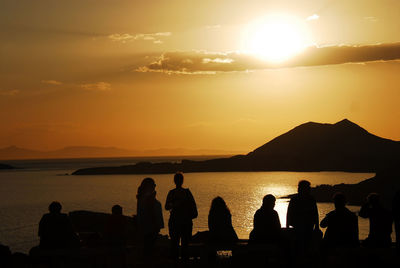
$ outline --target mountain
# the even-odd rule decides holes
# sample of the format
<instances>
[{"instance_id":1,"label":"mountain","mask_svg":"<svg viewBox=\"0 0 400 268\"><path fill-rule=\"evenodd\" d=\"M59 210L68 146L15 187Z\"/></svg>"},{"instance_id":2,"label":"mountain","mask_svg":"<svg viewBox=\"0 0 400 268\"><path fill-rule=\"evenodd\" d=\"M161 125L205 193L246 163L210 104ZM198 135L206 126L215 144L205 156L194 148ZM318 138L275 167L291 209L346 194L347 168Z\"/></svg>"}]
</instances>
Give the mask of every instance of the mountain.
<instances>
[{"instance_id":1,"label":"mountain","mask_svg":"<svg viewBox=\"0 0 400 268\"><path fill-rule=\"evenodd\" d=\"M303 124L280 136L263 145L247 155L256 169L262 168L267 166L282 170L331 170L354 171L374 171L392 162L396 159L400 159L400 142L382 138L375 136L351 121L345 119L334 124L324 124L311 122Z\"/></svg>"},{"instance_id":2,"label":"mountain","mask_svg":"<svg viewBox=\"0 0 400 268\"><path fill-rule=\"evenodd\" d=\"M95 174L127 174L172 173L177 171L190 172L249 171L337 171L360 172L374 172L390 166L395 166L400 160L400 142L382 138L374 135L349 120L345 119L334 124L326 124L310 122L301 125L277 137L246 155L238 155L228 158L223 158L200 161L194 161L184 160L180 163L141 163L120 167L107 167L82 169L75 172L76 175Z\"/></svg>"},{"instance_id":3,"label":"mountain","mask_svg":"<svg viewBox=\"0 0 400 268\"><path fill-rule=\"evenodd\" d=\"M28 159L44 159L67 158L85 158L108 157L131 157L135 156L139 157L144 156L172 156L176 155L180 156L187 155L232 155L238 153L233 151L229 151L206 149L196 149L174 148L166 148L150 150L129 150L112 147L75 146L66 147L61 149L49 151L42 151L26 149L14 146L11 146L0 149L0 159L5 160Z\"/></svg>"}]
</instances>

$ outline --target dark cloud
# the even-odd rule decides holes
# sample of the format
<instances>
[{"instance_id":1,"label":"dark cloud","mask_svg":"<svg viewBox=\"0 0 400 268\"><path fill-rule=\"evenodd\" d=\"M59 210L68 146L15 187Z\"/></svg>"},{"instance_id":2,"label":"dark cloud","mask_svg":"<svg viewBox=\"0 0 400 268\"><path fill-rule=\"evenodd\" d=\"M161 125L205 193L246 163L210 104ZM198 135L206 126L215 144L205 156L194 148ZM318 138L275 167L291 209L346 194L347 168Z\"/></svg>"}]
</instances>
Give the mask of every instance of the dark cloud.
<instances>
[{"instance_id":1,"label":"dark cloud","mask_svg":"<svg viewBox=\"0 0 400 268\"><path fill-rule=\"evenodd\" d=\"M283 68L301 66L313 66L352 63L361 63L373 61L387 61L400 59L400 43L393 43L391 44L383 44L360 46L338 46L310 47L292 59L278 64L268 63L254 56L235 52L221 53L211 53L203 51L179 52L167 52L162 55L156 60L144 66L137 68L136 71L141 72L159 72L171 74L202 74L222 72L247 71L274 68Z\"/></svg>"}]
</instances>

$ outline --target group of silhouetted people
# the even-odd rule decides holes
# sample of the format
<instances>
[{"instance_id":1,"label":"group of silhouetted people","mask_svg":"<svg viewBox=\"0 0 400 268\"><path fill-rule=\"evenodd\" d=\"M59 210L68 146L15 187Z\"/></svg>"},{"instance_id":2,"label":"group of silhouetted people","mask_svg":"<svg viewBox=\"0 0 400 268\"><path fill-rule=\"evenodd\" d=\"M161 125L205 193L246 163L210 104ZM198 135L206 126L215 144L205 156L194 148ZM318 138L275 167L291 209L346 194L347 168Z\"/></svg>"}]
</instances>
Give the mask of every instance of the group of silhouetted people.
<instances>
[{"instance_id":1,"label":"group of silhouetted people","mask_svg":"<svg viewBox=\"0 0 400 268\"><path fill-rule=\"evenodd\" d=\"M298 193L292 196L287 209L286 228L291 229L294 234L293 243L296 255L306 254L310 249L315 239L319 239L323 248L348 248L360 246L357 215L346 207L346 198L344 194L340 193L335 194L333 198L335 209L327 214L320 223L316 201L311 194L311 183L305 180L298 182ZM168 224L172 258L187 260L189 256L188 248L192 235L193 224L192 220L198 216L196 202L190 190L182 187L184 180L183 173L175 173L174 178L175 188L169 191L164 208L171 212ZM144 255L151 256L160 231L164 226L161 203L156 199L156 184L152 178L144 178L137 190L137 224L138 234L142 242ZM370 231L368 237L360 244L365 247L391 247L392 222L395 221L396 233L396 242L399 247L400 191L395 198L392 212L385 209L381 204L379 194L370 194L359 212L359 217L368 218L370 223ZM70 248L79 246L79 240L73 230L71 222L66 214L61 213L61 203L54 202L49 205L49 213L44 215L39 224L40 247L45 249L56 248ZM254 216L254 227L249 236L249 244L273 244L283 248L288 242L284 235L278 213L274 208L276 199L272 194L266 194L262 201L262 205L256 212ZM232 215L223 198L217 197L212 200L208 218L209 230L206 243L217 243L234 244L239 240L232 224ZM104 232L106 244L112 247L124 247L126 243L126 233L127 223L121 206L115 205L112 209L112 214L109 218ZM323 239L320 227L327 228Z\"/></svg>"}]
</instances>

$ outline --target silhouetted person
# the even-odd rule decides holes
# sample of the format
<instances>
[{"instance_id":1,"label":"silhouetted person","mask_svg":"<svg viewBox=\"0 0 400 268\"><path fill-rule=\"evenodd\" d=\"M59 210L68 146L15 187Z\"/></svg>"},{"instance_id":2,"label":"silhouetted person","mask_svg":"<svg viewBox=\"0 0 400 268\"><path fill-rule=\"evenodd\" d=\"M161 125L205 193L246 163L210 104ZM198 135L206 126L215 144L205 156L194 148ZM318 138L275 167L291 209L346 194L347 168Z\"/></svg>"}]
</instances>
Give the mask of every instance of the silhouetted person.
<instances>
[{"instance_id":1,"label":"silhouetted person","mask_svg":"<svg viewBox=\"0 0 400 268\"><path fill-rule=\"evenodd\" d=\"M292 197L289 203L287 213L287 227L291 226L294 228L296 239L296 249L299 254L301 254L310 249L312 239L314 230L319 230L319 219L317 205L315 199L310 195L311 186L310 182L305 180L301 180L298 184L298 193Z\"/></svg>"},{"instance_id":2,"label":"silhouetted person","mask_svg":"<svg viewBox=\"0 0 400 268\"><path fill-rule=\"evenodd\" d=\"M169 233L171 240L171 253L173 258L177 259L179 256L179 244L181 241L182 251L182 259L186 260L188 257L188 244L191 238L192 232L192 219L196 218L198 214L196 204L192 194L189 189L182 188L184 177L182 173L176 173L174 176L175 189L169 191L165 205L165 209L170 211L170 216L168 224L169 228Z\"/></svg>"},{"instance_id":3,"label":"silhouetted person","mask_svg":"<svg viewBox=\"0 0 400 268\"><path fill-rule=\"evenodd\" d=\"M138 189L137 194L137 221L138 225L139 233L142 237L144 245L144 251L145 255L151 255L155 243L161 228L164 228L164 224L162 212L162 207L160 202L156 198L156 193L155 189L156 185L152 178L145 178L142 182Z\"/></svg>"},{"instance_id":4,"label":"silhouetted person","mask_svg":"<svg viewBox=\"0 0 400 268\"><path fill-rule=\"evenodd\" d=\"M391 247L391 241L392 223L393 221L391 213L382 206L380 200L380 196L375 193L371 193L367 198L367 202L360 208L359 216L365 218L369 218L370 225L370 229L368 237L364 240L362 245L366 247Z\"/></svg>"},{"instance_id":5,"label":"silhouetted person","mask_svg":"<svg viewBox=\"0 0 400 268\"><path fill-rule=\"evenodd\" d=\"M114 205L112 208L112 214L109 218L106 224L105 235L106 244L109 246L114 247L123 247L126 245L127 227L127 221L126 217L123 216L123 211L122 207L118 205Z\"/></svg>"},{"instance_id":6,"label":"silhouetted person","mask_svg":"<svg viewBox=\"0 0 400 268\"><path fill-rule=\"evenodd\" d=\"M49 206L49 213L43 215L42 219L40 221L38 234L40 238L40 248L45 249L62 249L75 247L79 247L79 240L77 236L74 232L69 218L67 214L61 213L62 205L58 202L52 202Z\"/></svg>"},{"instance_id":7,"label":"silhouetted person","mask_svg":"<svg viewBox=\"0 0 400 268\"><path fill-rule=\"evenodd\" d=\"M250 243L265 243L276 244L280 242L281 238L281 225L278 213L274 210L276 198L273 195L269 194L263 197L263 202L261 208L257 210L254 216L254 228L250 234Z\"/></svg>"},{"instance_id":8,"label":"silhouetted person","mask_svg":"<svg viewBox=\"0 0 400 268\"><path fill-rule=\"evenodd\" d=\"M218 196L212 200L211 206L208 217L208 223L210 239L210 242L219 243L233 243L237 241L238 237L232 225L231 213L225 202L222 198Z\"/></svg>"},{"instance_id":9,"label":"silhouetted person","mask_svg":"<svg viewBox=\"0 0 400 268\"><path fill-rule=\"evenodd\" d=\"M320 224L321 228L327 228L323 241L325 246L329 248L348 247L355 247L359 246L358 229L358 219L355 213L346 208L346 199L343 193L336 193L333 198L335 209L327 214Z\"/></svg>"},{"instance_id":10,"label":"silhouetted person","mask_svg":"<svg viewBox=\"0 0 400 268\"><path fill-rule=\"evenodd\" d=\"M395 225L396 239L396 247L399 254L400 252L400 189L396 194L393 201L392 207L393 217Z\"/></svg>"}]
</instances>

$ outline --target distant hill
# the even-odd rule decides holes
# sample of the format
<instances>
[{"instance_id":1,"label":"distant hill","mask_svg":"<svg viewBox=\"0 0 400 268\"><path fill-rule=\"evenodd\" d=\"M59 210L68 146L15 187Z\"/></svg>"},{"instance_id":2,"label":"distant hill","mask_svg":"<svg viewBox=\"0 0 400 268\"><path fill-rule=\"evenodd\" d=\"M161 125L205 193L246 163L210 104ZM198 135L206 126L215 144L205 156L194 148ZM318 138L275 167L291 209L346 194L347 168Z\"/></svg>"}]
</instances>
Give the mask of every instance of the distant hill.
<instances>
[{"instance_id":1,"label":"distant hill","mask_svg":"<svg viewBox=\"0 0 400 268\"><path fill-rule=\"evenodd\" d=\"M75 146L66 147L61 149L49 151L44 151L25 149L14 146L10 146L5 148L0 148L0 160L32 159L44 159L67 158L84 158L107 157L117 157L150 156L176 156L209 155L230 155L237 154L237 151L230 151L206 149L196 149L174 148L164 148L152 150L129 150L112 147Z\"/></svg>"},{"instance_id":2,"label":"distant hill","mask_svg":"<svg viewBox=\"0 0 400 268\"><path fill-rule=\"evenodd\" d=\"M337 171L360 172L373 172L394 165L400 161L400 142L382 138L375 136L351 121L345 119L334 124L326 124L310 122L298 126L286 133L279 136L246 155L238 155L228 158L223 158L201 161L194 161L184 160L180 163L139 163L134 165L119 167L107 167L82 169L75 172L76 175L93 174L132 174L161 173L172 173L177 171L190 172L248 171Z\"/></svg>"},{"instance_id":3,"label":"distant hill","mask_svg":"<svg viewBox=\"0 0 400 268\"><path fill-rule=\"evenodd\" d=\"M392 170L388 169L388 170L378 172L375 176L356 184L343 184L345 183L334 185L320 185L311 189L312 195L316 198L317 202L332 202L333 195L337 192L341 192L345 194L350 205L362 205L365 201L369 193L376 193L380 194L382 203L387 207L390 207L396 192L400 191L400 172L397 170Z\"/></svg>"}]
</instances>

